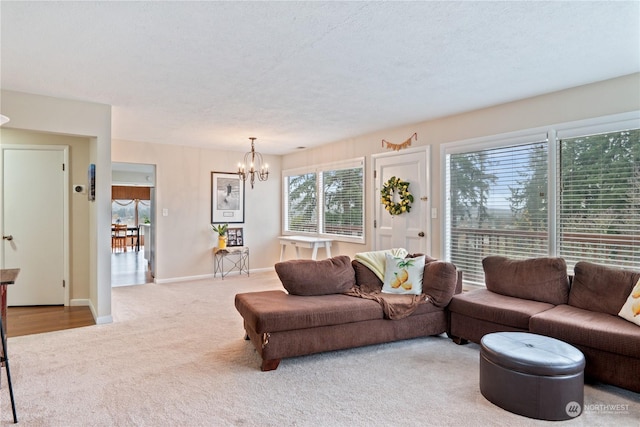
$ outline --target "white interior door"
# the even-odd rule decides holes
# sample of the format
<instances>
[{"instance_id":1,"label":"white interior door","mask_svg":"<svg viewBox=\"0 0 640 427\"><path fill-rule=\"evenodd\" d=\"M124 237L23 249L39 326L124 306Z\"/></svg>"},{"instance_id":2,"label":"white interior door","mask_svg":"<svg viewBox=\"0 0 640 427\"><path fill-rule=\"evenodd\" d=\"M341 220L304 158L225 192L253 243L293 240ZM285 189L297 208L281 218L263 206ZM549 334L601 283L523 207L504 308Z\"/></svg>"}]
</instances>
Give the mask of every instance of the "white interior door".
<instances>
[{"instance_id":1,"label":"white interior door","mask_svg":"<svg viewBox=\"0 0 640 427\"><path fill-rule=\"evenodd\" d=\"M66 155L64 149L43 149L3 148L3 236L12 236L11 240L3 239L4 268L21 268L18 281L7 291L7 301L9 306L41 305L59 305L65 303L65 291L63 284L65 277L65 192L66 172L63 168Z\"/></svg>"},{"instance_id":2,"label":"white interior door","mask_svg":"<svg viewBox=\"0 0 640 427\"><path fill-rule=\"evenodd\" d=\"M430 218L428 214L430 210L429 191L428 150L425 148L420 149L374 156L375 190L374 201L375 207L374 249L378 250L394 248L405 248L411 253L427 253L431 246L429 232L430 228ZM390 215L380 201L380 192L383 185L392 175L410 183L408 189L414 198L410 212L399 215Z\"/></svg>"}]
</instances>

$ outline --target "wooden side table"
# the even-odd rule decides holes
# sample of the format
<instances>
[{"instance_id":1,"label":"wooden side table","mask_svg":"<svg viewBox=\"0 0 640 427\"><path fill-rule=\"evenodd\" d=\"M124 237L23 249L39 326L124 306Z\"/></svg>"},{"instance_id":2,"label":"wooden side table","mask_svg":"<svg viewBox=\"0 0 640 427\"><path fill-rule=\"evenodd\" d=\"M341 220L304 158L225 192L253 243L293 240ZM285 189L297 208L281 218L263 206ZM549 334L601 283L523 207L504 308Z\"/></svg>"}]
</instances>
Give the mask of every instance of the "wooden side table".
<instances>
[{"instance_id":1,"label":"wooden side table","mask_svg":"<svg viewBox=\"0 0 640 427\"><path fill-rule=\"evenodd\" d=\"M249 247L228 247L224 249L216 248L214 250L214 279L219 271L220 271L222 279L232 271L237 270L240 274L245 273L249 276ZM228 268L225 273L225 259L227 262Z\"/></svg>"},{"instance_id":2,"label":"wooden side table","mask_svg":"<svg viewBox=\"0 0 640 427\"><path fill-rule=\"evenodd\" d=\"M21 269L0 269L0 289L2 302L1 303L2 314L0 317L0 337L2 344L2 351L0 354L0 363L5 367L10 395L14 423L17 423L17 416L12 385L6 341L5 331L7 303L6 298L6 291L7 285L14 284L20 270Z\"/></svg>"}]
</instances>

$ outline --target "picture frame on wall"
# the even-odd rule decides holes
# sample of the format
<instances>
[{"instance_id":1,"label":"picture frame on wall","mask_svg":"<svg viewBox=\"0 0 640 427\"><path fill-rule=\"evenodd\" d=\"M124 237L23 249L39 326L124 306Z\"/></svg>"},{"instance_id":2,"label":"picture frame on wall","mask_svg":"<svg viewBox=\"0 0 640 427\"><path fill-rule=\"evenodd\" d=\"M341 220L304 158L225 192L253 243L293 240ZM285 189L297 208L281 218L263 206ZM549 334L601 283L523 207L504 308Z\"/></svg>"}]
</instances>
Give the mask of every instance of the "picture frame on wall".
<instances>
[{"instance_id":1,"label":"picture frame on wall","mask_svg":"<svg viewBox=\"0 0 640 427\"><path fill-rule=\"evenodd\" d=\"M231 247L244 246L244 239L243 228L229 228L227 231L227 246Z\"/></svg>"},{"instance_id":2,"label":"picture frame on wall","mask_svg":"<svg viewBox=\"0 0 640 427\"><path fill-rule=\"evenodd\" d=\"M211 223L244 223L244 182L237 173L223 172L214 172L211 172Z\"/></svg>"}]
</instances>

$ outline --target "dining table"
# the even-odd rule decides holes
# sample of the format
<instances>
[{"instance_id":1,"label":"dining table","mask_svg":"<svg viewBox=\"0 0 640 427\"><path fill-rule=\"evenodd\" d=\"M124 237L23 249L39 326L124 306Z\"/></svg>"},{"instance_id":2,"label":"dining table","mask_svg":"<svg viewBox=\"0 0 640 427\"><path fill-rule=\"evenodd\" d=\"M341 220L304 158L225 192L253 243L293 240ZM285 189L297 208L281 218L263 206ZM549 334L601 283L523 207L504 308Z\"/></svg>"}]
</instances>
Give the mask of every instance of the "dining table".
<instances>
[{"instance_id":1,"label":"dining table","mask_svg":"<svg viewBox=\"0 0 640 427\"><path fill-rule=\"evenodd\" d=\"M134 238L135 236L136 246L136 251L140 251L140 226L127 226L127 234L126 238ZM111 226L112 235L115 231L115 227ZM126 250L126 244L125 246L125 252Z\"/></svg>"}]
</instances>

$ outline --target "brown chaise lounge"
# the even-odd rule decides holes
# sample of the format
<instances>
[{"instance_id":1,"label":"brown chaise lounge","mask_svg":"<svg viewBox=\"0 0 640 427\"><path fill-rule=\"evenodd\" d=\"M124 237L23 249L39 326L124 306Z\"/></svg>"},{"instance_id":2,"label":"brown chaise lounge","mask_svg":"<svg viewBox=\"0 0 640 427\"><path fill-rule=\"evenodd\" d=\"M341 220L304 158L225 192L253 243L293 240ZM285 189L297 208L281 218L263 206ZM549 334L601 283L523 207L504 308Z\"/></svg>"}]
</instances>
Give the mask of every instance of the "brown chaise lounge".
<instances>
[{"instance_id":1,"label":"brown chaise lounge","mask_svg":"<svg viewBox=\"0 0 640 427\"><path fill-rule=\"evenodd\" d=\"M410 315L396 320L387 319L382 306L377 301L344 294L354 287L382 288L382 281L364 265L346 256L340 256L321 261L299 260L286 261L276 264L276 269L288 293L283 290L243 293L236 294L235 305L244 320L246 338L250 340L262 359L261 369L265 371L277 369L281 359L291 357L426 336L443 334L447 329L447 314L444 309L454 294L461 292L462 283L461 276L453 264L428 258L424 269L423 292L429 299L418 304Z\"/></svg>"}]
</instances>

